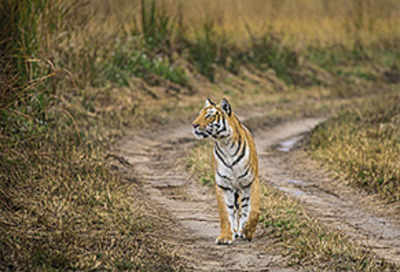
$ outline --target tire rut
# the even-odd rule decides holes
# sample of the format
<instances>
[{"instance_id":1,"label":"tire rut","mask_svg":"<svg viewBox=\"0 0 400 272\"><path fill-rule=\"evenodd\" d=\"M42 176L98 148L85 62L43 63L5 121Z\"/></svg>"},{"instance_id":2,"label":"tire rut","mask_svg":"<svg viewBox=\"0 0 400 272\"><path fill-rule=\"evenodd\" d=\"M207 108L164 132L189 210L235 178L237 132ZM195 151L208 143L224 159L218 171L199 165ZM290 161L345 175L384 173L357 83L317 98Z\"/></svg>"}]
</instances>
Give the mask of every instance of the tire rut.
<instances>
[{"instance_id":1,"label":"tire rut","mask_svg":"<svg viewBox=\"0 0 400 272\"><path fill-rule=\"evenodd\" d=\"M237 241L231 246L223 246L215 245L215 239L219 233L219 222L214 194L207 187L202 186L187 173L179 161L194 144L196 140L191 135L190 125L185 124L172 128L129 136L121 140L116 150L117 154L130 164L143 182L143 188L147 196L176 223L175 227L168 227L166 237L177 246L177 254L185 260L190 270L197 271L300 271L287 266L287 259L276 252L269 254L262 250L275 242L265 238L259 227L255 238L252 242ZM256 144L260 159L260 174L262 182L267 182L304 203L305 208L322 222L340 230L357 240L362 239L362 244L376 252L376 254L390 261L398 263L400 254L400 228L390 219L376 216L361 209L359 199L354 199L354 191L346 187L347 194L333 189L330 179L316 171L302 168L302 164L297 164L296 158L292 158L292 145L301 138L301 135L319 124L324 119L304 119L279 125L273 128L257 128L255 132Z\"/></svg>"}]
</instances>

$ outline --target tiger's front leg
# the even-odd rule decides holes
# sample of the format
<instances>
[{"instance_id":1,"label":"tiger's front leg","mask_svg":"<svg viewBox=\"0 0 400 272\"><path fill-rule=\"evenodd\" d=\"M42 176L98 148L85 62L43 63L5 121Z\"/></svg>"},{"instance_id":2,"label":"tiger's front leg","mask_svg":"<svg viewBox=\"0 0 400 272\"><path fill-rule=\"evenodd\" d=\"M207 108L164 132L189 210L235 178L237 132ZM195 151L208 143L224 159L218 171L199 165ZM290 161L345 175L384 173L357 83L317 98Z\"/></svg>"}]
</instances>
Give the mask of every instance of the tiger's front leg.
<instances>
[{"instance_id":1,"label":"tiger's front leg","mask_svg":"<svg viewBox=\"0 0 400 272\"><path fill-rule=\"evenodd\" d=\"M237 210L235 206L235 195L233 190L224 187L216 185L216 194L217 198L219 215L220 219L221 234L216 238L216 244L232 244L236 235L237 226L237 221L236 212Z\"/></svg>"},{"instance_id":2,"label":"tiger's front leg","mask_svg":"<svg viewBox=\"0 0 400 272\"><path fill-rule=\"evenodd\" d=\"M240 237L251 241L254 235L259 218L260 210L259 182L258 178L255 178L250 187L243 190L241 200L241 212L240 216L238 233Z\"/></svg>"}]
</instances>

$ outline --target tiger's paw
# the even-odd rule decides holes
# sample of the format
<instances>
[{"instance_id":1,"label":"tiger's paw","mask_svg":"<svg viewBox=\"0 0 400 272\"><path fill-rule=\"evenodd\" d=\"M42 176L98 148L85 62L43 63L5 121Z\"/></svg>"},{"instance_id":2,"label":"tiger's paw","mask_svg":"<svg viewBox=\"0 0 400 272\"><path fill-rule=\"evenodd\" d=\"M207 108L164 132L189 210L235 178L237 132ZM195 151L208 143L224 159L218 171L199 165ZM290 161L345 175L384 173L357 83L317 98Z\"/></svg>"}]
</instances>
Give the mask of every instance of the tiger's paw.
<instances>
[{"instance_id":1,"label":"tiger's paw","mask_svg":"<svg viewBox=\"0 0 400 272\"><path fill-rule=\"evenodd\" d=\"M241 233L241 238L250 241L248 242L252 241L253 237L253 232L251 232L247 230L245 230L244 233Z\"/></svg>"},{"instance_id":2,"label":"tiger's paw","mask_svg":"<svg viewBox=\"0 0 400 272\"><path fill-rule=\"evenodd\" d=\"M246 231L244 232L239 232L236 234L236 238L238 238L249 241L249 242L251 241L253 237L252 233L246 232Z\"/></svg>"},{"instance_id":3,"label":"tiger's paw","mask_svg":"<svg viewBox=\"0 0 400 272\"><path fill-rule=\"evenodd\" d=\"M218 237L217 236L216 243L218 245L231 245L233 241L232 237L222 236L222 235Z\"/></svg>"}]
</instances>

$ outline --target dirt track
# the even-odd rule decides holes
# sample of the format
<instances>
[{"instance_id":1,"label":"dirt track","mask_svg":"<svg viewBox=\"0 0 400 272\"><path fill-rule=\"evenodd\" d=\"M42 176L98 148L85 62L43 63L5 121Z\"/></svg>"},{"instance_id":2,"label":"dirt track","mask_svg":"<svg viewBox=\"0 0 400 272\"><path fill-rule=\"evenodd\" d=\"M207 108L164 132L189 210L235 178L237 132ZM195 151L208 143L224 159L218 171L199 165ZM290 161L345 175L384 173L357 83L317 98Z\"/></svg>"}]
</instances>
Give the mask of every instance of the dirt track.
<instances>
[{"instance_id":1,"label":"dirt track","mask_svg":"<svg viewBox=\"0 0 400 272\"><path fill-rule=\"evenodd\" d=\"M288 267L285 258L276 253L266 254L264 248L274 242L263 237L262 230L258 229L255 239L251 242L237 242L232 246L217 246L214 242L219 230L215 198L209 189L191 177L177 161L185 155L185 153L196 141L192 135L190 125L184 124L179 126L141 135L137 134L125 137L117 147L117 153L132 165L135 171L144 182L144 192L177 224L166 230L166 240L174 241L178 248L177 254L183 257L194 271L299 271ZM400 224L393 219L385 218L361 208L363 204L361 195L348 188L338 186L323 173L300 160L305 159L291 148L301 136L323 120L320 119L305 119L286 123L274 127L256 128L255 133L256 144L260 159L261 181L269 183L290 195L301 200L312 215L321 221L345 232L376 252L379 256L400 264Z\"/></svg>"}]
</instances>

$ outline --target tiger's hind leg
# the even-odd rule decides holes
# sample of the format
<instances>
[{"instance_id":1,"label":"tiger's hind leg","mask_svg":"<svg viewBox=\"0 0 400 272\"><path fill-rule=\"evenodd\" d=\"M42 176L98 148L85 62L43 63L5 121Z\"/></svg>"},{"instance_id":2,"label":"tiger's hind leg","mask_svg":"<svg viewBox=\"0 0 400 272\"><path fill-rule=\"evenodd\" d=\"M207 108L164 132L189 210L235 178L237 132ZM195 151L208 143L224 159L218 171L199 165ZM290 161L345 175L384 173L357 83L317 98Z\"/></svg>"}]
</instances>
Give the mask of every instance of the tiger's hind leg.
<instances>
[{"instance_id":1,"label":"tiger's hind leg","mask_svg":"<svg viewBox=\"0 0 400 272\"><path fill-rule=\"evenodd\" d=\"M218 206L220 220L221 234L217 237L216 242L218 244L232 244L233 241L236 235L235 236L237 222L236 211L237 210L235 206L238 195L231 190L226 188L222 189L216 185L216 194Z\"/></svg>"},{"instance_id":2,"label":"tiger's hind leg","mask_svg":"<svg viewBox=\"0 0 400 272\"><path fill-rule=\"evenodd\" d=\"M239 233L240 237L246 239L250 241L252 240L255 232L259 217L260 212L260 208L259 181L257 177L250 187L243 190L241 201L241 209L239 227Z\"/></svg>"}]
</instances>

